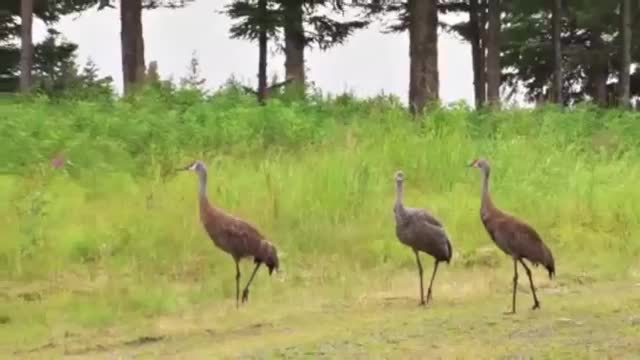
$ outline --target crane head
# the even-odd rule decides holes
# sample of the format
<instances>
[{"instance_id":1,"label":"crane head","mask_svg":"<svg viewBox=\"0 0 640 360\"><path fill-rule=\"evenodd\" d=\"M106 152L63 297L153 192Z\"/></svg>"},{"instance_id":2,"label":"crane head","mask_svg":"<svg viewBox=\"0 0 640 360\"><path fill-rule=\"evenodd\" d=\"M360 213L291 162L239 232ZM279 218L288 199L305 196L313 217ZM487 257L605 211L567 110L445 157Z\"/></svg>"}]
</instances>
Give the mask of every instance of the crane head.
<instances>
[{"instance_id":1,"label":"crane head","mask_svg":"<svg viewBox=\"0 0 640 360\"><path fill-rule=\"evenodd\" d=\"M206 165L200 160L195 160L195 161L188 165L182 168L176 169L179 171L191 171L202 172L206 172Z\"/></svg>"},{"instance_id":2,"label":"crane head","mask_svg":"<svg viewBox=\"0 0 640 360\"><path fill-rule=\"evenodd\" d=\"M395 178L396 182L403 182L405 178L404 172L401 170L397 170L395 174Z\"/></svg>"},{"instance_id":3,"label":"crane head","mask_svg":"<svg viewBox=\"0 0 640 360\"><path fill-rule=\"evenodd\" d=\"M478 168L484 171L490 170L489 169L490 167L488 161L482 158L479 158L474 160L467 166Z\"/></svg>"}]
</instances>

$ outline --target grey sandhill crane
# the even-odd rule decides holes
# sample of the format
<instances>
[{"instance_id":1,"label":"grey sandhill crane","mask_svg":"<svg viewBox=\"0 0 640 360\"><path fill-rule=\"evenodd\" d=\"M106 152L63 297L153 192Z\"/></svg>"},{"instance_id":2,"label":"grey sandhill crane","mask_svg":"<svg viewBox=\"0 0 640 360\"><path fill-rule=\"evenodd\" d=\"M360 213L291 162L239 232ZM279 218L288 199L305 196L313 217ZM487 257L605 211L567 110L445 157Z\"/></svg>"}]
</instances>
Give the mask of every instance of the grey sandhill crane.
<instances>
[{"instance_id":1,"label":"grey sandhill crane","mask_svg":"<svg viewBox=\"0 0 640 360\"><path fill-rule=\"evenodd\" d=\"M191 164L178 170L187 170L196 172L199 178L200 185L199 190L199 201L200 219L207 233L216 246L232 256L236 266L236 307L239 307L239 292L240 270L239 263L242 258L253 257L256 265L242 293L242 303L248 300L249 287L262 263L266 265L270 275L280 267L276 247L266 240L262 234L251 224L227 213L211 204L207 195L207 167L201 160L196 160Z\"/></svg>"},{"instance_id":2,"label":"grey sandhill crane","mask_svg":"<svg viewBox=\"0 0 640 360\"><path fill-rule=\"evenodd\" d=\"M427 304L432 296L432 287L434 279L436 275L439 263L443 261L449 263L452 256L452 249L450 241L446 232L440 221L423 209L405 207L403 203L403 185L405 177L402 171L395 172L396 190L396 199L394 207L394 211L396 224L396 234L398 239L404 244L410 247L414 252L418 268L420 281L420 293L421 305L425 305L423 283L423 270L419 255L420 250L434 257L435 260L433 272L428 289L427 296Z\"/></svg>"},{"instance_id":3,"label":"grey sandhill crane","mask_svg":"<svg viewBox=\"0 0 640 360\"><path fill-rule=\"evenodd\" d=\"M476 159L468 165L480 169L483 176L481 206L480 213L482 222L486 230L494 242L503 252L512 257L514 265L512 308L511 314L516 313L516 293L518 277L518 261L524 268L529 280L534 302L532 309L539 309L540 305L533 282L531 271L524 261L525 258L536 267L541 263L547 270L551 280L555 275L555 265L552 253L535 230L530 225L515 217L496 208L492 202L489 190L490 165L486 159Z\"/></svg>"}]
</instances>

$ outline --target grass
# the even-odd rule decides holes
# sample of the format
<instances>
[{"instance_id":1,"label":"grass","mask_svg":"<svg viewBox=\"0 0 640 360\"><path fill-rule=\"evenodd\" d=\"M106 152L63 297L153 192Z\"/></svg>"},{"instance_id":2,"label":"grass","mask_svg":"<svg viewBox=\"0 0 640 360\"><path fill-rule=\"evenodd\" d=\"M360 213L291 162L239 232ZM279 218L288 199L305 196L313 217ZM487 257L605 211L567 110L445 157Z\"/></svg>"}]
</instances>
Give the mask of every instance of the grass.
<instances>
[{"instance_id":1,"label":"grass","mask_svg":"<svg viewBox=\"0 0 640 360\"><path fill-rule=\"evenodd\" d=\"M397 356L470 357L472 351L486 351L487 357L619 357L639 349L633 339L640 329L632 311L638 307L637 285L640 281L640 190L636 184L640 174L640 124L635 113L581 108L568 112L551 109L477 113L458 105L433 112L423 123L409 122L402 108L391 99L312 99L305 103L272 100L264 109L230 90L205 99L191 92L165 93L151 91L136 99L113 102L51 102L38 98L0 103L0 154L5 165L0 180L0 275L0 353L49 358L64 354L95 358L121 352L141 355L206 357L243 354L248 357L353 356ZM203 158L209 164L210 196L217 205L256 224L280 248L282 272L270 278L261 270L252 289L248 306L234 311L233 260L212 246L198 221L195 176L169 171L196 158ZM480 174L465 165L480 155L492 162L492 190L496 205L522 217L536 227L555 254L558 279L550 283L538 268L533 275L541 290L542 311L531 313L525 278L521 277L518 316L502 317L510 302L511 262L492 245L479 220ZM450 266L442 268L436 280L434 305L427 309L417 308L417 277L413 255L395 239L392 211L394 170L405 170L408 205L426 207L442 219L453 239L454 257ZM75 166L55 170L47 162L56 151L63 150ZM242 264L243 283L251 272L249 261Z\"/></svg>"},{"instance_id":2,"label":"grass","mask_svg":"<svg viewBox=\"0 0 640 360\"><path fill-rule=\"evenodd\" d=\"M407 270L390 275L386 272L373 270L358 275L362 282L351 282L349 291L335 283L323 286L286 289L269 297L263 295L263 285L254 290L250 304L236 311L232 301L193 306L178 314L166 315L124 323L102 330L68 329L28 352L20 351L14 355L24 358L51 358L59 357L105 359L117 356L131 356L138 358L342 358L469 358L631 358L639 350L640 320L636 311L640 301L637 290L640 283L601 281L587 283L572 276L552 282L538 275L539 293L543 308L538 311L529 310L532 300L526 284L519 286L518 315L502 315L510 306L509 265L505 263L494 270L486 269L461 270L444 268L436 285L434 300L427 308L417 306L416 272Z\"/></svg>"}]
</instances>

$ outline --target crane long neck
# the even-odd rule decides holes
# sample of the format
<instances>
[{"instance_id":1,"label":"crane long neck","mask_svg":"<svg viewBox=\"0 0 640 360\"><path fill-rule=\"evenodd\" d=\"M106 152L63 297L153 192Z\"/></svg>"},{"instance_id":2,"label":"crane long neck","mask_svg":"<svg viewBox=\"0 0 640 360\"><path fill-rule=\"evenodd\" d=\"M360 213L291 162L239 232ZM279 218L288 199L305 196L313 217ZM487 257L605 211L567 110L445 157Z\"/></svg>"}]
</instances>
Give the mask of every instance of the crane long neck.
<instances>
[{"instance_id":1,"label":"crane long neck","mask_svg":"<svg viewBox=\"0 0 640 360\"><path fill-rule=\"evenodd\" d=\"M397 181L396 184L396 197L395 206L396 212L404 212L405 208L404 209L403 198L403 185L402 181Z\"/></svg>"},{"instance_id":2,"label":"crane long neck","mask_svg":"<svg viewBox=\"0 0 640 360\"><path fill-rule=\"evenodd\" d=\"M205 171L200 171L198 172L199 182L199 193L201 200L207 198L207 172Z\"/></svg>"},{"instance_id":3,"label":"crane long neck","mask_svg":"<svg viewBox=\"0 0 640 360\"><path fill-rule=\"evenodd\" d=\"M490 196L489 191L489 181L490 171L487 167L487 169L483 169L482 173L483 175L482 192L481 203L481 211L485 212L486 211L493 206Z\"/></svg>"},{"instance_id":4,"label":"crane long neck","mask_svg":"<svg viewBox=\"0 0 640 360\"><path fill-rule=\"evenodd\" d=\"M201 221L206 224L207 229L218 229L222 225L220 221L224 216L223 212L219 209L214 206L210 201L207 194L207 173L206 169L198 171L199 185L199 204Z\"/></svg>"}]
</instances>

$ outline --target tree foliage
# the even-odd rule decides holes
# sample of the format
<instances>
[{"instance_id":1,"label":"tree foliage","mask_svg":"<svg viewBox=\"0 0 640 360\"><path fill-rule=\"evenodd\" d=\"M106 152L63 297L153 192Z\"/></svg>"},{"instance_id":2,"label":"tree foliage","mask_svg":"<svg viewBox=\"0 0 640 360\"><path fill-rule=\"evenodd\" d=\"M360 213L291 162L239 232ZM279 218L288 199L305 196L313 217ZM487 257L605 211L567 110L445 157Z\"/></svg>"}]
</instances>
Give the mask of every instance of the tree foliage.
<instances>
[{"instance_id":1,"label":"tree foliage","mask_svg":"<svg viewBox=\"0 0 640 360\"><path fill-rule=\"evenodd\" d=\"M622 67L629 62L623 55L622 1L578 0L562 0L562 18L560 29L562 84L562 101L567 105L594 99L604 105L615 105L620 91L619 80L623 74ZM234 0L222 11L234 21L230 29L231 38L258 41L261 26L266 30L268 38L280 51L285 48L286 8L303 9L303 26L297 27L303 35L298 44L325 50L344 43L350 35L376 21L383 24L384 32L403 32L408 30L408 1L359 0L266 0L267 10L263 15L258 8L258 0ZM503 0L501 5L500 48L501 84L505 95L523 92L528 101L550 100L554 74L552 15L552 1L537 2L528 0ZM67 85L65 72L80 73L75 66L75 45L61 40L53 27L62 16L83 11L92 7L104 8L116 6L121 0L34 0L34 16L51 28L48 39L39 44L35 44L34 73L40 88L52 93ZM0 6L0 91L15 90L18 72L19 50L16 43L20 29L19 13L21 0L4 0ZM448 23L439 21L439 29L470 42L478 42L478 31L467 19L456 23ZM454 14L469 15L471 8L469 0L440 0L437 4L439 15ZM194 0L140 0L144 9L183 7ZM640 3L631 0L629 10L632 25L630 37L634 39L640 37ZM630 96L640 96L640 68L630 74ZM640 61L640 42L634 41L630 46L630 63L637 65ZM345 17L345 9L360 10L354 19ZM486 11L486 1L480 0L474 11ZM486 73L486 64L473 69ZM300 54L297 65L304 64L304 57ZM293 49L302 55L301 45ZM303 69L299 78L304 79Z\"/></svg>"},{"instance_id":2,"label":"tree foliage","mask_svg":"<svg viewBox=\"0 0 640 360\"><path fill-rule=\"evenodd\" d=\"M61 65L60 61L64 62L70 60L70 54L75 51L75 45L68 42L62 42L56 41L58 34L52 27L62 16L85 10L94 5L95 0L62 0L56 1L34 0L34 17L44 22L49 28L49 37L39 44L35 44L34 61L34 70L42 76L44 69L51 69L53 64ZM20 52L17 41L20 35L20 0L4 0L0 6L0 92L11 92L16 90L18 84ZM47 58L50 54L54 58Z\"/></svg>"},{"instance_id":3,"label":"tree foliage","mask_svg":"<svg viewBox=\"0 0 640 360\"><path fill-rule=\"evenodd\" d=\"M360 19L352 20L340 20L333 16L326 14L320 14L320 10L326 10L337 11L341 11L343 4L339 2L324 0L293 0L302 3L304 11L303 17L305 32L305 45L311 47L318 47L322 51L341 44L355 31L366 27L370 21ZM237 22L230 29L231 38L243 39L254 41L258 39L258 29L261 21L256 0L236 0L225 8L224 13ZM285 2L291 0L268 0L268 11L263 21L268 31L268 36L278 44L278 48L282 48L283 32L285 21Z\"/></svg>"},{"instance_id":4,"label":"tree foliage","mask_svg":"<svg viewBox=\"0 0 640 360\"><path fill-rule=\"evenodd\" d=\"M227 15L232 19L237 20L230 28L230 33L232 38L254 41L258 39L261 25L265 27L268 37L272 38L276 36L278 32L278 28L281 22L279 10L275 6L274 1L267 1L267 9L266 14L262 15L257 5L259 1L253 0L240 0L227 5L226 10Z\"/></svg>"},{"instance_id":5,"label":"tree foliage","mask_svg":"<svg viewBox=\"0 0 640 360\"><path fill-rule=\"evenodd\" d=\"M78 69L76 52L77 45L64 41L60 41L58 32L50 29L48 36L35 50L34 63L34 70L35 90L53 97L62 96L68 96L87 99L97 97L101 98L113 96L113 86L111 76L101 77L98 73L97 65L89 58L82 70Z\"/></svg>"},{"instance_id":6,"label":"tree foliage","mask_svg":"<svg viewBox=\"0 0 640 360\"><path fill-rule=\"evenodd\" d=\"M186 6L195 0L142 0L142 5L143 9L152 10L150 9L164 8L175 9L182 8ZM120 2L120 0L84 0L91 2L93 6L98 6L98 10L101 10L105 8L115 8L114 4ZM125 0L128 1L133 1L131 0Z\"/></svg>"},{"instance_id":7,"label":"tree foliage","mask_svg":"<svg viewBox=\"0 0 640 360\"><path fill-rule=\"evenodd\" d=\"M605 79L607 91L605 102L615 104L617 80L620 71L622 55L621 42L621 18L619 2L606 2L595 0L566 0L562 2L563 18L561 25L562 66L563 77L562 88L564 104L573 104L592 99L598 95L595 89L598 78L598 72L602 72L601 79ZM551 18L552 12L551 1L537 2L526 0L502 1L500 58L502 86L507 90L506 94L515 94L523 90L528 101L550 100L553 77L553 55ZM406 4L393 2L381 5L364 4L371 16L394 15L396 22L387 26L387 31L404 31L406 27ZM440 23L441 29L452 33L468 42L472 40L472 31L467 19L461 22L452 24ZM439 8L442 13L452 12L465 15L469 13L468 0L460 1L440 1ZM631 95L640 96L640 72L633 72L631 76ZM631 19L636 25L640 19L639 3L631 1ZM640 43L634 42L631 49L632 63L637 63L640 58ZM632 38L640 35L640 26L634 25Z\"/></svg>"}]
</instances>

